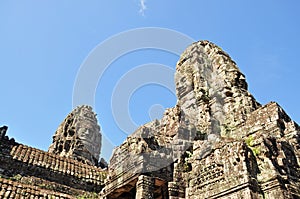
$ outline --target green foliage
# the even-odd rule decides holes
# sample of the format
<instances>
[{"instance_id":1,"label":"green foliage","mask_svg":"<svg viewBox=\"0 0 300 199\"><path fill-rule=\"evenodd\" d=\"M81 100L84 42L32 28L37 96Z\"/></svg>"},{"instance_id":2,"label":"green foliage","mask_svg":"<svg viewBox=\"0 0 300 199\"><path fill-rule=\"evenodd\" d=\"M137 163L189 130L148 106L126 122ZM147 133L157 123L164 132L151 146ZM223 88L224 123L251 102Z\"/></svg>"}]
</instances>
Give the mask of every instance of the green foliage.
<instances>
[{"instance_id":1,"label":"green foliage","mask_svg":"<svg viewBox=\"0 0 300 199\"><path fill-rule=\"evenodd\" d=\"M256 156L260 154L260 148L256 147L251 147L253 154Z\"/></svg>"},{"instance_id":2,"label":"green foliage","mask_svg":"<svg viewBox=\"0 0 300 199\"><path fill-rule=\"evenodd\" d=\"M260 146L254 147L254 139L252 135L249 135L251 136L247 136L249 137L245 139L245 142L247 145L252 151L255 156L258 156L259 155L261 151L259 147Z\"/></svg>"},{"instance_id":3,"label":"green foliage","mask_svg":"<svg viewBox=\"0 0 300 199\"><path fill-rule=\"evenodd\" d=\"M186 153L185 157L187 158L191 158L193 154L189 151L184 152Z\"/></svg>"},{"instance_id":4,"label":"green foliage","mask_svg":"<svg viewBox=\"0 0 300 199\"><path fill-rule=\"evenodd\" d=\"M182 162L182 166L183 172L187 172L191 171L191 165L188 160L192 157L193 154L191 154L193 153L187 150L184 155L184 158Z\"/></svg>"},{"instance_id":5,"label":"green foliage","mask_svg":"<svg viewBox=\"0 0 300 199\"><path fill-rule=\"evenodd\" d=\"M189 163L185 163L184 166L183 170L184 172L188 172L192 170L191 169L190 167L191 167Z\"/></svg>"},{"instance_id":6,"label":"green foliage","mask_svg":"<svg viewBox=\"0 0 300 199\"><path fill-rule=\"evenodd\" d=\"M75 198L80 199L99 199L100 197L97 193L93 192L94 193L88 192L90 193L86 193L83 195L78 196Z\"/></svg>"},{"instance_id":7,"label":"green foliage","mask_svg":"<svg viewBox=\"0 0 300 199\"><path fill-rule=\"evenodd\" d=\"M11 180L16 181L20 181L22 177L22 175L18 174L10 178Z\"/></svg>"},{"instance_id":8,"label":"green foliage","mask_svg":"<svg viewBox=\"0 0 300 199\"><path fill-rule=\"evenodd\" d=\"M249 137L245 139L245 144L246 142L247 146L252 147L254 144L254 140L252 135L249 135L251 136L247 136Z\"/></svg>"}]
</instances>

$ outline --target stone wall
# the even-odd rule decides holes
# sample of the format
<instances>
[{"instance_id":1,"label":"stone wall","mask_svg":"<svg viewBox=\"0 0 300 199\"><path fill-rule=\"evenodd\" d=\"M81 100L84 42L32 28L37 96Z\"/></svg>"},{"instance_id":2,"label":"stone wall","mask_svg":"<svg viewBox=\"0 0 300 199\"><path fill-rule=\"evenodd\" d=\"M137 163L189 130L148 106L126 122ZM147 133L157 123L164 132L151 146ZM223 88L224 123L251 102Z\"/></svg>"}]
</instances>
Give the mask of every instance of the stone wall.
<instances>
[{"instance_id":1,"label":"stone wall","mask_svg":"<svg viewBox=\"0 0 300 199\"><path fill-rule=\"evenodd\" d=\"M177 192L185 191L185 197L180 198L292 198L296 198L300 196L299 165L299 153L300 129L298 125L292 121L278 104L274 103L269 103L248 115L248 117L245 122L229 134L233 135L237 133L235 138L222 138L217 142L209 142L205 140L194 141L192 149L186 152L184 157L175 165L174 172L174 178L172 184L178 184ZM172 193L177 193L175 188Z\"/></svg>"},{"instance_id":2,"label":"stone wall","mask_svg":"<svg viewBox=\"0 0 300 199\"><path fill-rule=\"evenodd\" d=\"M262 107L248 91L246 79L230 56L213 43L206 41L199 41L188 47L181 56L176 66L175 81L178 100L175 106L166 110L162 118L143 125L132 134L119 146L115 148L107 169L100 169L99 160L101 136L96 117L90 106L81 106L72 111L62 123L54 135L52 144L46 152L17 143L5 135L7 127L0 128L0 197L18 196L69 198L81 196L108 199L146 199L221 198L242 199L280 198L289 199L300 198L300 128L276 102L270 102Z\"/></svg>"},{"instance_id":3,"label":"stone wall","mask_svg":"<svg viewBox=\"0 0 300 199\"><path fill-rule=\"evenodd\" d=\"M164 197L173 199L186 198L294 198L300 197L299 170L299 161L300 133L298 125L290 119L278 104L272 102L262 107L248 91L248 86L244 76L230 56L217 46L207 41L201 41L193 44L184 51L179 60L176 67L175 81L178 100L176 106L167 110L161 120L157 120L144 125L131 135L118 147L114 151L109 166L108 179L103 196L110 198L117 198L128 192L139 197L144 190L137 191L138 187L144 187L145 194L149 192L148 181L142 186L138 176L148 175L156 179L162 179L168 190ZM155 195L151 198L161 198Z\"/></svg>"},{"instance_id":4,"label":"stone wall","mask_svg":"<svg viewBox=\"0 0 300 199\"><path fill-rule=\"evenodd\" d=\"M40 188L39 187L26 184L24 184L10 180L0 178L0 198L11 198L15 199L24 198L43 198L50 199L54 198L65 199L70 199L75 197L73 196L62 193Z\"/></svg>"},{"instance_id":5,"label":"stone wall","mask_svg":"<svg viewBox=\"0 0 300 199\"><path fill-rule=\"evenodd\" d=\"M257 175L257 164L254 156L252 152L243 142L235 141L228 139L223 139L214 145L210 154L202 159L197 159L203 151L203 141L198 141L194 143L193 153L194 159L189 160L192 170L187 175L186 194L187 198L225 198L230 196L232 192L241 196L240 198L252 198L251 195L256 197L261 193L257 182L255 179Z\"/></svg>"},{"instance_id":6,"label":"stone wall","mask_svg":"<svg viewBox=\"0 0 300 199\"><path fill-rule=\"evenodd\" d=\"M73 159L63 157L46 152L17 143L12 139L8 139L2 127L2 135L0 138L0 173L1 179L4 178L8 180L2 182L3 186L7 184L9 190L14 187L17 187L18 183L31 185L36 184L29 189L32 190L43 187L43 189L50 191L57 191L58 193L69 195L80 195L86 192L100 192L104 186L104 182L107 172L106 170L98 167L89 165ZM33 193L29 190L28 194ZM17 181L12 183L11 180Z\"/></svg>"}]
</instances>

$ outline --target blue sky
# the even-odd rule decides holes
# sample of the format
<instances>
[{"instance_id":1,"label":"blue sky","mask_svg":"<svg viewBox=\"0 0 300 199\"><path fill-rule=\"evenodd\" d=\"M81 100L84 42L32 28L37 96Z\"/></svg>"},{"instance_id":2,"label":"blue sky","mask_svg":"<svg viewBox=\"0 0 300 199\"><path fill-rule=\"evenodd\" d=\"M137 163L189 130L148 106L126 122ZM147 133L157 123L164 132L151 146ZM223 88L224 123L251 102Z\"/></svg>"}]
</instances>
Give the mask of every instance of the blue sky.
<instances>
[{"instance_id":1,"label":"blue sky","mask_svg":"<svg viewBox=\"0 0 300 199\"><path fill-rule=\"evenodd\" d=\"M24 144L46 150L52 141L52 137L57 127L72 109L72 99L74 84L81 65L95 47L112 36L135 28L152 27L160 27L177 31L197 40L209 40L215 43L231 55L246 76L250 91L262 105L272 100L278 102L295 122L300 122L299 101L300 94L298 90L300 69L298 63L300 40L300 26L299 1L294 0L284 2L279 0L251 1L232 0L228 1L203 1L199 0L181 1L168 0L160 1L149 0L141 2L136 0L108 1L60 1L56 0L46 1L4 1L0 1L0 63L1 71L0 86L1 90L0 109L0 125L9 125L9 136ZM143 64L152 63L161 63L174 69L179 56L168 52L154 49L144 49L121 56L111 64L99 82L95 96L95 108L103 133L113 145L120 144L126 137L128 133L122 132L114 120L111 108L112 91L122 76L132 69ZM176 99L172 92L161 86L153 84L138 88L129 99L129 105L130 117L138 126L150 121L149 110L154 104L159 104L163 107L171 107L175 105ZM108 145L102 154L107 159L111 155ZM145 5L141 13L141 3Z\"/></svg>"}]
</instances>

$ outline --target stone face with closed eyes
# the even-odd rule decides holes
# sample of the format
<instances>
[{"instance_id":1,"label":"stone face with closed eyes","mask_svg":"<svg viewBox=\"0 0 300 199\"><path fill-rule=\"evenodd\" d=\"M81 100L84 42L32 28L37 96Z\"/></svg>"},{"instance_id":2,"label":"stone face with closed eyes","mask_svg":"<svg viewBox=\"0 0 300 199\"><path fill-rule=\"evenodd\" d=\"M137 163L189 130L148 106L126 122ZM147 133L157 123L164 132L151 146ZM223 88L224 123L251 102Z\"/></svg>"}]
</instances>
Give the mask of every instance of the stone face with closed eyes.
<instances>
[{"instance_id":1,"label":"stone face with closed eyes","mask_svg":"<svg viewBox=\"0 0 300 199\"><path fill-rule=\"evenodd\" d=\"M97 121L95 114L90 106L83 105L78 107L71 112L61 124L58 128L53 138L53 142L49 148L50 153L58 154L61 156L70 157L93 165L97 165L99 158L101 147L101 137L100 128Z\"/></svg>"}]
</instances>

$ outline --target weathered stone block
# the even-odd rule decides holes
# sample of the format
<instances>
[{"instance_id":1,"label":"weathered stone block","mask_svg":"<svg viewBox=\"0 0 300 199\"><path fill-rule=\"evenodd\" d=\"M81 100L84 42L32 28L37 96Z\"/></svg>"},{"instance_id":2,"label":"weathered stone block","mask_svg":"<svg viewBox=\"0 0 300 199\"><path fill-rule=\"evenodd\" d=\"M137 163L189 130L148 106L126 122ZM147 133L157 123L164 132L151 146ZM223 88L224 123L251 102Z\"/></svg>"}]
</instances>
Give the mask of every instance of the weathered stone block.
<instances>
[{"instance_id":1,"label":"weathered stone block","mask_svg":"<svg viewBox=\"0 0 300 199\"><path fill-rule=\"evenodd\" d=\"M99 160L100 150L101 152L101 137L100 128L97 121L95 112L94 114L90 106L83 105L78 107L70 113L58 128L53 137L53 142L49 148L50 153L58 154L63 157L70 157L90 164L97 165Z\"/></svg>"}]
</instances>

